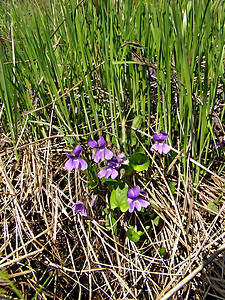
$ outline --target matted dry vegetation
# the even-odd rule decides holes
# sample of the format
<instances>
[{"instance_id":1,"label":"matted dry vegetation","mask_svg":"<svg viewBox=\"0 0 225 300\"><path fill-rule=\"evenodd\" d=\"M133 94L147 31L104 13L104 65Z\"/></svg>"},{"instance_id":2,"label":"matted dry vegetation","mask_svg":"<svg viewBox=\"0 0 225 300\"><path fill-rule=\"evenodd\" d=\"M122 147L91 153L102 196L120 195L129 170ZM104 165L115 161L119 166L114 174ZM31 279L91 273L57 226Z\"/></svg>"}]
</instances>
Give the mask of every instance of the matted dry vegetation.
<instances>
[{"instance_id":1,"label":"matted dry vegetation","mask_svg":"<svg viewBox=\"0 0 225 300\"><path fill-rule=\"evenodd\" d=\"M221 252L225 247L225 236L224 227L225 215L223 173L220 180L207 174L195 189L188 183L186 192L179 178L162 172L162 162L158 157L155 161L156 170L135 178L136 182L147 192L151 206L150 210L156 212L161 218L160 226L155 226L153 220L151 233L147 232L137 213L134 216L136 227L145 231L146 240L136 243L131 242L126 236L127 213L121 215L117 222L118 230L116 237L110 229L105 228L105 218L102 213L106 205L99 197L92 209L90 205L94 195L92 191L87 189L86 178L80 173L68 172L64 169L66 146L62 139L48 139L22 147L18 151L20 164L16 159L9 139L2 134L1 139L1 182L0 186L1 204L1 254L0 269L8 274L9 278L27 299L31 299L48 279L36 299L169 299L162 296L174 287L178 290L171 299L207 299L207 295L219 299L225 299L224 258ZM89 207L89 217L85 218L73 212L71 208L72 204L82 199ZM223 200L218 204L219 214L210 213L208 207L209 201L213 201L220 196ZM13 295L12 289L1 279L1 286L5 295ZM176 193L172 195L167 184L171 180L176 188ZM159 252L163 246L166 250L163 256ZM184 284L177 285L184 278Z\"/></svg>"}]
</instances>

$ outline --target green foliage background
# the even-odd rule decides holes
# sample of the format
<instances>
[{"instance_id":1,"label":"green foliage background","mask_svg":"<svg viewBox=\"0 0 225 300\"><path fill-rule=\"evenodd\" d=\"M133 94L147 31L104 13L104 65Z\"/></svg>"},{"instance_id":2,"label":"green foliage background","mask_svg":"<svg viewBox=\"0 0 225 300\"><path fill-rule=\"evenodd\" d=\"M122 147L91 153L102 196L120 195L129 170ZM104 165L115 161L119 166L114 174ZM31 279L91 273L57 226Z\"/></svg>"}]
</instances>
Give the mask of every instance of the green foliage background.
<instances>
[{"instance_id":1,"label":"green foliage background","mask_svg":"<svg viewBox=\"0 0 225 300\"><path fill-rule=\"evenodd\" d=\"M98 129L106 128L107 137L121 150L130 152L130 145L139 146L138 141L129 133L133 118L138 117L144 121L139 124L139 129L150 136L156 128L169 133L170 144L179 151L184 147L184 175L188 156L208 166L215 154L208 150L213 137L212 113L218 99L224 104L224 43L225 39L224 20L224 1L166 1L162 0L114 1L60 1L38 2L25 1L1 2L0 7L2 18L0 26L1 34L0 61L0 94L2 110L1 117L4 133L10 131L10 137L16 145L20 136L20 144L26 142L30 139L35 140L55 134L62 134L70 144L75 142L68 136L80 134L87 135ZM143 46L144 55L155 67L154 71L157 78L156 89L152 88L150 76L147 76L145 67L132 62L130 46L121 47L123 41L136 41ZM199 169L193 166L195 180L198 181ZM141 135L142 141L150 145L149 137ZM224 106L220 117L223 123ZM75 114L75 106L78 106L79 113ZM31 97L30 91L35 91L35 95ZM31 111L41 107L45 107L38 111ZM68 109L68 95L71 103ZM35 96L40 98L37 103Z\"/></svg>"}]
</instances>

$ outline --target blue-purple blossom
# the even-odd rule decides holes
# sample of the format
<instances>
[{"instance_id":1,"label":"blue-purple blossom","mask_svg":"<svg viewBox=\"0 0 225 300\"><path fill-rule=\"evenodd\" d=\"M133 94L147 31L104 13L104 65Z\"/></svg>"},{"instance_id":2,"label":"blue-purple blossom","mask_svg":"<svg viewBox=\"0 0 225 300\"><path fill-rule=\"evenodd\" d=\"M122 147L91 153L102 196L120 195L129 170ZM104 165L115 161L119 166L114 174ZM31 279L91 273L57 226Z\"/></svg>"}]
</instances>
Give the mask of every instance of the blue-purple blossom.
<instances>
[{"instance_id":1,"label":"blue-purple blossom","mask_svg":"<svg viewBox=\"0 0 225 300\"><path fill-rule=\"evenodd\" d=\"M84 204L85 203L79 202L77 203L75 203L72 207L72 208L76 213L80 213L81 215L86 217L87 215L87 210Z\"/></svg>"},{"instance_id":2,"label":"blue-purple blossom","mask_svg":"<svg viewBox=\"0 0 225 300\"><path fill-rule=\"evenodd\" d=\"M146 200L144 200L144 196L147 194L145 192L141 191L139 186L135 186L134 188L128 190L127 193L128 200L127 201L129 205L129 212L131 213L133 212L135 208L139 211L140 211L142 207L146 208L147 207L151 204Z\"/></svg>"},{"instance_id":3,"label":"blue-purple blossom","mask_svg":"<svg viewBox=\"0 0 225 300\"><path fill-rule=\"evenodd\" d=\"M84 160L79 157L80 156L82 151L82 147L79 145L77 145L74 150L74 155L70 154L66 154L69 159L65 164L65 169L69 171L70 171L74 168L77 172L79 167L82 171L83 170L87 169L87 164Z\"/></svg>"},{"instance_id":4,"label":"blue-purple blossom","mask_svg":"<svg viewBox=\"0 0 225 300\"><path fill-rule=\"evenodd\" d=\"M108 167L119 169L121 166L121 159L117 157L113 156L111 159L111 160L108 161L107 164Z\"/></svg>"},{"instance_id":5,"label":"blue-purple blossom","mask_svg":"<svg viewBox=\"0 0 225 300\"><path fill-rule=\"evenodd\" d=\"M162 131L161 130L160 134L156 133L159 131L156 131L153 137L153 141L156 142L151 148L152 151L158 151L161 155L162 153L166 154L170 151L170 147L164 142L168 137L168 134Z\"/></svg>"},{"instance_id":6,"label":"blue-purple blossom","mask_svg":"<svg viewBox=\"0 0 225 300\"><path fill-rule=\"evenodd\" d=\"M117 159L120 163L122 165L128 165L129 164L129 160L125 155L124 153L120 153L117 157Z\"/></svg>"},{"instance_id":7,"label":"blue-purple blossom","mask_svg":"<svg viewBox=\"0 0 225 300\"><path fill-rule=\"evenodd\" d=\"M94 156L94 160L97 164L100 161L104 161L104 159L109 160L113 157L113 155L112 151L108 150L105 146L106 146L106 143L103 136L100 136L99 139L98 143L94 140L89 140L88 143L89 147L96 149L97 149L95 154Z\"/></svg>"},{"instance_id":8,"label":"blue-purple blossom","mask_svg":"<svg viewBox=\"0 0 225 300\"><path fill-rule=\"evenodd\" d=\"M105 177L105 179L108 179L110 176L113 180L114 179L118 176L118 171L115 169L119 169L121 165L119 159L116 158L118 157L112 157L110 161L107 162L107 167L103 169L98 173L98 176L101 180L101 178Z\"/></svg>"},{"instance_id":9,"label":"blue-purple blossom","mask_svg":"<svg viewBox=\"0 0 225 300\"><path fill-rule=\"evenodd\" d=\"M110 176L113 180L114 179L118 176L118 171L117 171L121 166L123 164L128 164L129 162L129 161L125 155L126 154L122 153L117 156L113 156L107 163L107 167L103 169L98 173L98 176L101 180L101 178L105 177L105 179L108 179ZM121 179L123 175L123 173L121 177L120 175L120 179Z\"/></svg>"},{"instance_id":10,"label":"blue-purple blossom","mask_svg":"<svg viewBox=\"0 0 225 300\"><path fill-rule=\"evenodd\" d=\"M108 179L110 176L113 180L114 179L118 176L118 171L115 169L111 167L107 167L103 169L98 173L98 176L100 179L104 177L106 178L104 179Z\"/></svg>"}]
</instances>

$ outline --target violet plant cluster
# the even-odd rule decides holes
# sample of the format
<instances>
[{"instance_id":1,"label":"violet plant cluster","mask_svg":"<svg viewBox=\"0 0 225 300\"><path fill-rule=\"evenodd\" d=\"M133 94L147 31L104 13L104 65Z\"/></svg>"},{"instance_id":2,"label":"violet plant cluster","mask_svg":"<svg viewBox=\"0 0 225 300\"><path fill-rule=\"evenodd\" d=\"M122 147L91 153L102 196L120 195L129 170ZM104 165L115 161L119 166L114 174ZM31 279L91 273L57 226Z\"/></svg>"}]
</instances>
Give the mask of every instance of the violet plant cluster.
<instances>
[{"instance_id":1,"label":"violet plant cluster","mask_svg":"<svg viewBox=\"0 0 225 300\"><path fill-rule=\"evenodd\" d=\"M110 178L115 179L119 176L120 181L121 180L125 172L124 168L121 167L129 164L129 160L123 152L115 156L112 151L106 148L106 142L103 136L100 136L98 142L94 140L88 140L88 146L94 150L93 159L95 163L100 163L106 160L107 161L106 165L103 169L99 171L98 176L99 179L105 178L106 179ZM151 204L146 199L146 192L142 191L139 186L135 186L127 191L127 202L129 205L129 212L132 213L136 209L141 212L142 207L146 208ZM82 152L82 148L79 144L74 148L73 154L66 154L68 158L67 162L65 164L65 169L68 171L72 171L74 168L77 172L80 168L83 171L87 169L88 165L86 161L80 157ZM168 134L162 131L158 135L158 131L156 131L153 137L155 144L151 147L151 151L157 151L161 154L168 154L170 147L164 141L168 138ZM79 213L83 216L87 216L87 210L83 202L78 202L73 205L72 208L76 213ZM93 206L96 200L93 200L91 206Z\"/></svg>"}]
</instances>

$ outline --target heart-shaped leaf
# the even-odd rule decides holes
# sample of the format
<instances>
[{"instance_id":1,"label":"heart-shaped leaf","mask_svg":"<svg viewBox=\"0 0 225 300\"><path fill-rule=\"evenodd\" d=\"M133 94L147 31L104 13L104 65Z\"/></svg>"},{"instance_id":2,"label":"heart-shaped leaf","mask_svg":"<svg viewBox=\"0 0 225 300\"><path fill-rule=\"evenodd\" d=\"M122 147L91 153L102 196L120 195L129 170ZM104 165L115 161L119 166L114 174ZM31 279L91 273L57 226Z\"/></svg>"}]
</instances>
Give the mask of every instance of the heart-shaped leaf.
<instances>
[{"instance_id":1,"label":"heart-shaped leaf","mask_svg":"<svg viewBox=\"0 0 225 300\"><path fill-rule=\"evenodd\" d=\"M132 227L131 229L128 229L126 234L129 239L133 242L138 242L140 238L139 234L136 232L135 231Z\"/></svg>"},{"instance_id":2,"label":"heart-shaped leaf","mask_svg":"<svg viewBox=\"0 0 225 300\"><path fill-rule=\"evenodd\" d=\"M128 210L129 206L128 202L127 201L128 197L127 196L127 192L129 188L127 184L123 183L121 183L117 188L112 190L110 198L110 204L112 209L119 207L122 212L126 212Z\"/></svg>"},{"instance_id":3,"label":"heart-shaped leaf","mask_svg":"<svg viewBox=\"0 0 225 300\"><path fill-rule=\"evenodd\" d=\"M135 153L130 156L130 164L132 165L133 169L139 172L140 172L147 169L148 168L150 163L149 159L147 155L143 153Z\"/></svg>"}]
</instances>

